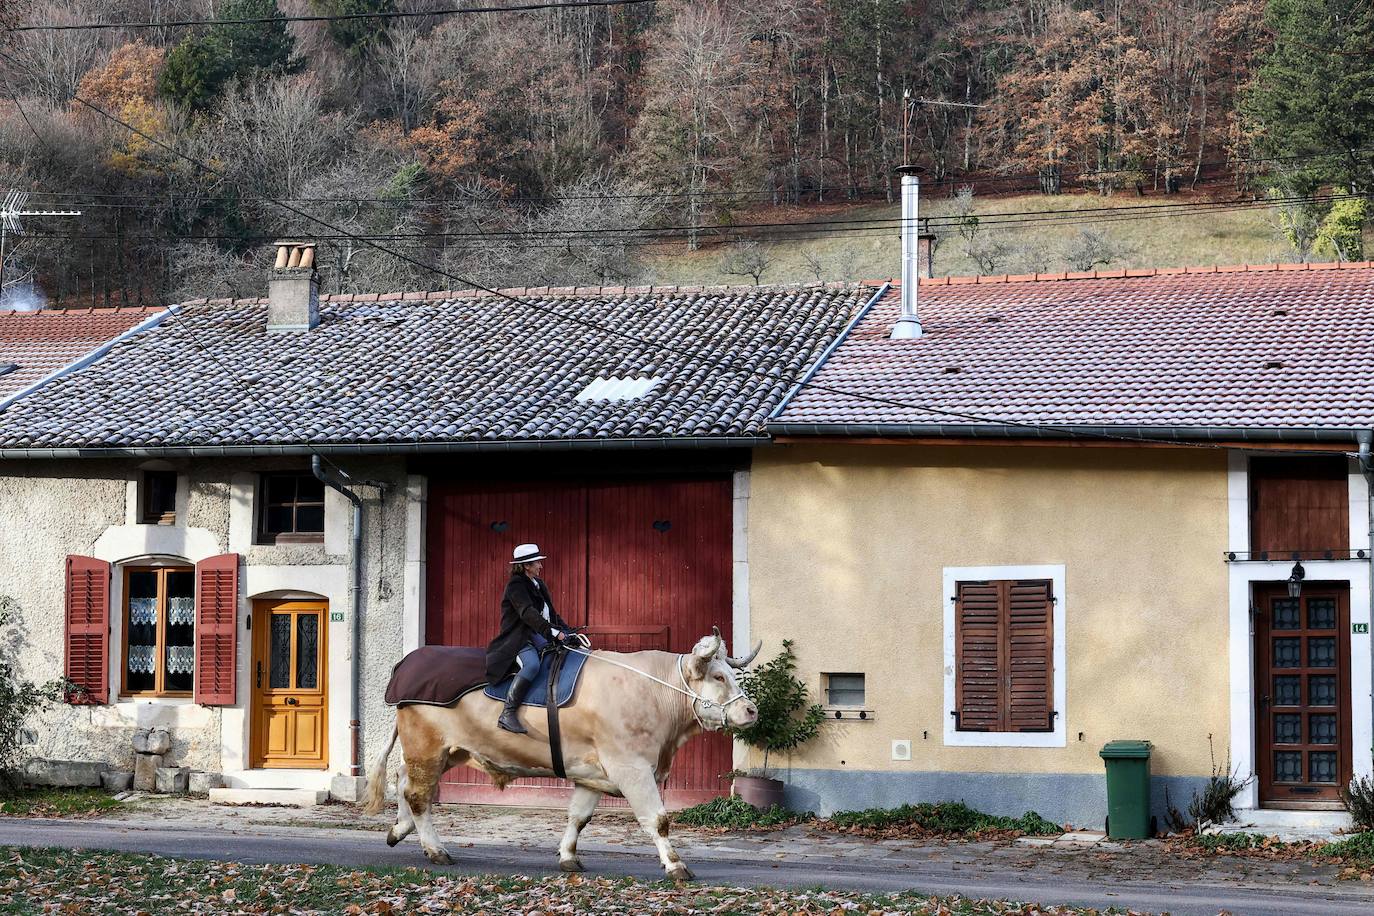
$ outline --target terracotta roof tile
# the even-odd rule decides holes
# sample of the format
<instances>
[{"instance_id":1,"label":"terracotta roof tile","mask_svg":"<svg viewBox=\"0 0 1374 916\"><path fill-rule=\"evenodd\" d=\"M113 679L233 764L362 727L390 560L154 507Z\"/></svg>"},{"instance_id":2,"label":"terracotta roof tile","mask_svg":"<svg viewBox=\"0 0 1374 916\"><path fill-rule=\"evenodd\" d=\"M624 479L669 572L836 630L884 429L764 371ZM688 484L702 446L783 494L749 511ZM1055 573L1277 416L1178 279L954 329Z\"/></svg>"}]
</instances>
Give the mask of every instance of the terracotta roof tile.
<instances>
[{"instance_id":1,"label":"terracotta roof tile","mask_svg":"<svg viewBox=\"0 0 1374 916\"><path fill-rule=\"evenodd\" d=\"M159 308L121 308L102 309L18 311L0 310L0 367L13 365L17 368L0 375L0 399L13 394L78 359L95 348L155 314Z\"/></svg>"},{"instance_id":2,"label":"terracotta roof tile","mask_svg":"<svg viewBox=\"0 0 1374 916\"><path fill-rule=\"evenodd\" d=\"M957 278L922 282L918 306L925 335L917 340L889 340L888 335L900 312L900 291L894 286L836 349L813 379L785 405L772 428L797 433L806 425L974 425L1023 423L1056 426L1374 429L1374 265L1366 264L1269 265L1070 274L1067 280L988 277L976 285ZM879 404L839 392L884 399Z\"/></svg>"}]
</instances>

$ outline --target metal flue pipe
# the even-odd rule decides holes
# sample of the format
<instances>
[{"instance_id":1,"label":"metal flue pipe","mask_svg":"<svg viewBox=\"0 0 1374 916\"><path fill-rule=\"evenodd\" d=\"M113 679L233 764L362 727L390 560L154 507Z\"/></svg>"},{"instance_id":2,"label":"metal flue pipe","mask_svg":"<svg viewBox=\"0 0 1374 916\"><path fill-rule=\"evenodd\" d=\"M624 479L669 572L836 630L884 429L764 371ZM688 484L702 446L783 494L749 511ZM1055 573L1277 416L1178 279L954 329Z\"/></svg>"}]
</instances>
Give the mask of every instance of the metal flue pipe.
<instances>
[{"instance_id":1,"label":"metal flue pipe","mask_svg":"<svg viewBox=\"0 0 1374 916\"><path fill-rule=\"evenodd\" d=\"M917 166L905 165L898 169L901 179L901 196L902 208L901 231L902 253L901 298L901 315L891 331L891 339L916 339L924 334L918 315L918 281L920 265L918 219L919 201L919 173L924 170Z\"/></svg>"}]
</instances>

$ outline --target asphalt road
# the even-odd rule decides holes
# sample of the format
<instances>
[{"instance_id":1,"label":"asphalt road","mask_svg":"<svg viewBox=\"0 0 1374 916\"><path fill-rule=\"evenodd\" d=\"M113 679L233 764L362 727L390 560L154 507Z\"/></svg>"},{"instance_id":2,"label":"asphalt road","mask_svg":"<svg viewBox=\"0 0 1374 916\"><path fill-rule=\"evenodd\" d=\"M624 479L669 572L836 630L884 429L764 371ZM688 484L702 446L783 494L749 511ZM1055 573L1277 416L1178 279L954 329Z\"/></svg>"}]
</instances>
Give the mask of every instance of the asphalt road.
<instances>
[{"instance_id":1,"label":"asphalt road","mask_svg":"<svg viewBox=\"0 0 1374 916\"><path fill-rule=\"evenodd\" d=\"M1304 886L1278 889L1221 884L1098 883L1066 880L1020 871L988 874L947 862L913 863L856 860L841 863L812 861L772 863L697 857L688 860L699 881L706 884L834 888L871 892L889 892L914 889L933 894L999 898L1045 904L1065 903L1099 908L1116 907L1148 912L1213 916L1223 911L1240 916L1338 916L1374 913L1374 894L1358 884L1338 889ZM0 845L50 846L150 853L170 857L258 863L300 863L357 866L426 866L433 870L466 873L515 873L533 875L557 873L555 853L552 849L522 849L505 846L448 846L457 863L448 867L429 866L412 837L394 849L387 847L380 832L330 831L215 832L174 828L153 829L98 822L6 819L0 822ZM664 876L652 852L629 854L586 850L581 856L590 873L658 880Z\"/></svg>"}]
</instances>

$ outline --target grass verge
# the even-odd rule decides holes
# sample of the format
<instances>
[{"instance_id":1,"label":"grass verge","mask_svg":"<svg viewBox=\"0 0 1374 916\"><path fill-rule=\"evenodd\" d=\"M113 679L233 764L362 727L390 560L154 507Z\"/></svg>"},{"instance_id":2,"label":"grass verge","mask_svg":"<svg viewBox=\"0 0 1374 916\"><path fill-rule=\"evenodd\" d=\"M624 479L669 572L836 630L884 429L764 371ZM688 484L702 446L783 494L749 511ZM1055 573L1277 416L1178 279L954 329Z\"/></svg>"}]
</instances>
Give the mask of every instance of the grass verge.
<instances>
[{"instance_id":1,"label":"grass verge","mask_svg":"<svg viewBox=\"0 0 1374 916\"><path fill-rule=\"evenodd\" d=\"M876 895L827 891L686 885L573 875L538 879L522 876L469 876L416 869L357 869L331 866L238 864L89 851L76 855L63 848L0 847L0 913L61 912L103 914L170 914L237 913L348 914L408 912L478 913L531 912L687 914L705 912L724 914L760 913L827 914L838 912L897 912L936 916L998 916L1031 912L1048 916L1085 916L1104 912L1069 906L1027 906L1019 903L951 897L937 898L915 893Z\"/></svg>"},{"instance_id":2,"label":"grass verge","mask_svg":"<svg viewBox=\"0 0 1374 916\"><path fill-rule=\"evenodd\" d=\"M101 790L77 788L29 788L14 796L0 800L0 816L19 817L92 817L113 812L123 805Z\"/></svg>"}]
</instances>

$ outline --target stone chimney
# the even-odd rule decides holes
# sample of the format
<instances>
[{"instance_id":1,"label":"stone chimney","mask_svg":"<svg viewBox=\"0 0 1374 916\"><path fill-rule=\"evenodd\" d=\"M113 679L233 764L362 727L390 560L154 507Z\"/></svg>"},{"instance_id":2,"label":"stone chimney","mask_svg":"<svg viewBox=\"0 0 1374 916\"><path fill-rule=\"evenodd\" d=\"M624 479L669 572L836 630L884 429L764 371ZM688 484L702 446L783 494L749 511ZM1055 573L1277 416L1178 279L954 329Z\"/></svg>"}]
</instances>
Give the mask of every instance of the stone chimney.
<instances>
[{"instance_id":1,"label":"stone chimney","mask_svg":"<svg viewBox=\"0 0 1374 916\"><path fill-rule=\"evenodd\" d=\"M269 333L312 330L319 322L318 278L315 268L315 244L310 242L278 241L276 259L269 281L267 329Z\"/></svg>"}]
</instances>

